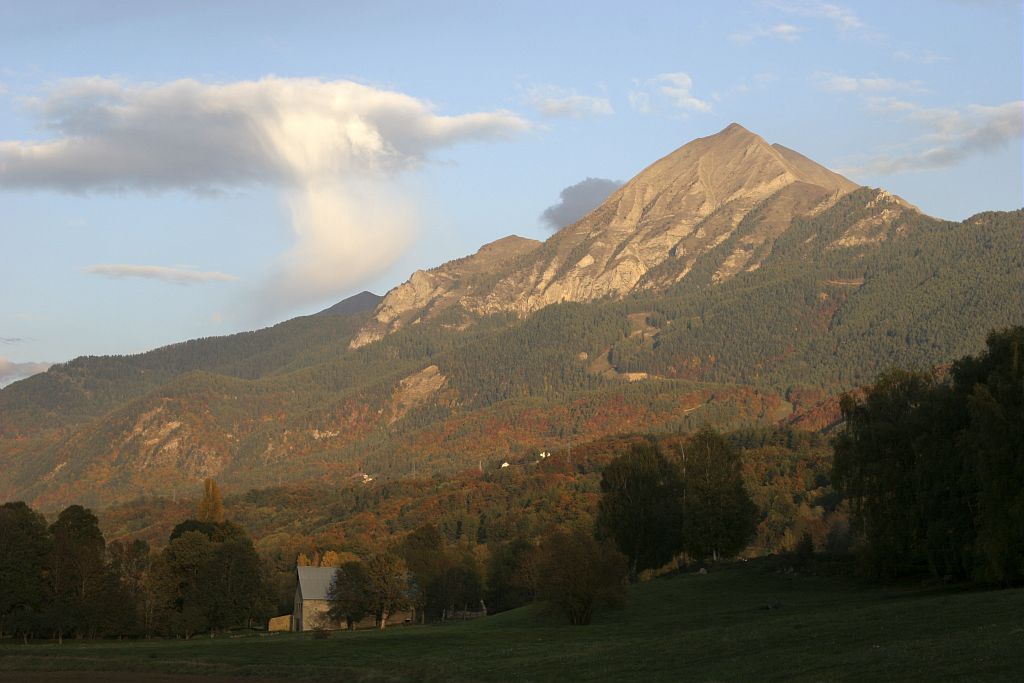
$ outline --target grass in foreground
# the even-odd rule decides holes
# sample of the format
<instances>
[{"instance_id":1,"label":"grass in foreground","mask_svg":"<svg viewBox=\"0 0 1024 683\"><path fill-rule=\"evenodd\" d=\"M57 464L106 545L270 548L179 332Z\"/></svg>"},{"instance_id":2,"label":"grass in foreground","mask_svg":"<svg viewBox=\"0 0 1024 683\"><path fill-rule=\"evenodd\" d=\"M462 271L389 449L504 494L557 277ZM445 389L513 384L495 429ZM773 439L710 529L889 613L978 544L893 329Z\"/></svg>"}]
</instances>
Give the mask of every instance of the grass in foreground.
<instances>
[{"instance_id":1,"label":"grass in foreground","mask_svg":"<svg viewBox=\"0 0 1024 683\"><path fill-rule=\"evenodd\" d=\"M23 646L9 642L0 646L0 671L52 670L136 671L271 677L285 679L368 681L413 680L423 681L750 680L1018 680L1024 668L1024 589L965 592L869 587L844 579L811 578L769 572L759 562L698 575L678 575L633 587L626 610L600 612L589 627L572 627L543 618L532 607L469 623L333 634L327 641L300 634L179 641L72 642Z\"/></svg>"}]
</instances>

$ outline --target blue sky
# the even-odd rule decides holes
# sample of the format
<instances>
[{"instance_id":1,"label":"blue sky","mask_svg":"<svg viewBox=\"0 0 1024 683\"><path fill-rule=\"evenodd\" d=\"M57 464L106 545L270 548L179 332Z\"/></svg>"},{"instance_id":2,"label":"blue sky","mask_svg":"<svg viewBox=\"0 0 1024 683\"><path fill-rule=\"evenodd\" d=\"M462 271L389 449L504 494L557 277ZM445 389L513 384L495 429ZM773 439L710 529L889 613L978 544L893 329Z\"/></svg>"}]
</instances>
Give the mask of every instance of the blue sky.
<instances>
[{"instance_id":1,"label":"blue sky","mask_svg":"<svg viewBox=\"0 0 1024 683\"><path fill-rule=\"evenodd\" d=\"M624 180L689 140L716 132L734 120L864 184L885 187L936 216L958 220L982 210L1022 207L1022 5L1014 0L831 3L814 0L753 0L712 7L712 3L487 3L3 2L0 9L0 382L78 355L137 352L183 339L250 329L311 312L366 288L381 294L417 269L436 265L510 233L542 239L551 233L541 216L569 188L588 178Z\"/></svg>"}]
</instances>

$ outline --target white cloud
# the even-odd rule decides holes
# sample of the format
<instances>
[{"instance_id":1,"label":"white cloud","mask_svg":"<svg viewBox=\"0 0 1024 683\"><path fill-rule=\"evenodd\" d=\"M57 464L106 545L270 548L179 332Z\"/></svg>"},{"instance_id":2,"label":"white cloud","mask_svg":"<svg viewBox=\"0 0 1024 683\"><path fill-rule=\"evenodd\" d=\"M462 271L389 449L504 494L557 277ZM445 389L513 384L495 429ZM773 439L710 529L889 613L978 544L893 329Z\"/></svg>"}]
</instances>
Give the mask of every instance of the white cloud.
<instances>
[{"instance_id":1,"label":"white cloud","mask_svg":"<svg viewBox=\"0 0 1024 683\"><path fill-rule=\"evenodd\" d=\"M47 363L36 363L32 362L16 363L0 357L0 388L8 385L14 382L45 371L53 364Z\"/></svg>"},{"instance_id":2,"label":"white cloud","mask_svg":"<svg viewBox=\"0 0 1024 683\"><path fill-rule=\"evenodd\" d=\"M223 273L214 271L205 272L193 269L148 265L104 264L89 266L83 270L88 273L114 278L136 278L161 280L183 285L213 282L225 282L237 280L237 277Z\"/></svg>"},{"instance_id":3,"label":"white cloud","mask_svg":"<svg viewBox=\"0 0 1024 683\"><path fill-rule=\"evenodd\" d=\"M589 116L614 115L614 110L608 98L580 94L553 86L542 86L530 90L528 97L531 104L544 116L560 118L583 118Z\"/></svg>"},{"instance_id":4,"label":"white cloud","mask_svg":"<svg viewBox=\"0 0 1024 683\"><path fill-rule=\"evenodd\" d=\"M256 81L210 84L188 79L159 84L134 84L97 77L64 81L28 104L49 139L0 141L0 189L44 188L77 193L130 190L153 191L183 190L206 194L255 184L281 188L293 218L294 248L280 259L278 272L265 283L265 292L288 293L281 302L301 303L332 295L387 267L411 243L416 215L394 187L393 176L426 163L434 151L463 141L504 139L529 129L529 122L505 110L448 116L438 114L430 103L405 94L348 81L269 77ZM373 204L382 197L400 208Z\"/></svg>"},{"instance_id":5,"label":"white cloud","mask_svg":"<svg viewBox=\"0 0 1024 683\"><path fill-rule=\"evenodd\" d=\"M781 11L799 16L826 20L832 23L836 30L844 32L864 28L865 24L850 8L840 5L819 0L769 0L767 4Z\"/></svg>"},{"instance_id":6,"label":"white cloud","mask_svg":"<svg viewBox=\"0 0 1024 683\"><path fill-rule=\"evenodd\" d=\"M693 84L692 78L685 72L659 74L650 83L657 85L660 93L668 97L677 108L691 111L706 112L711 111L711 104L694 96L691 91Z\"/></svg>"},{"instance_id":7,"label":"white cloud","mask_svg":"<svg viewBox=\"0 0 1024 683\"><path fill-rule=\"evenodd\" d=\"M899 149L861 159L843 172L855 175L861 173L886 174L933 169L952 166L970 157L1002 149L1024 137L1024 101L1015 101L993 106L971 105L959 109L906 107L894 110L906 112L908 120L921 126L924 133Z\"/></svg>"},{"instance_id":8,"label":"white cloud","mask_svg":"<svg viewBox=\"0 0 1024 683\"><path fill-rule=\"evenodd\" d=\"M751 44L755 39L762 38L774 38L782 40L785 42L795 42L799 40L800 34L807 29L790 24L780 23L766 29L758 26L752 28L745 31L734 33L730 35L730 40L738 44Z\"/></svg>"}]
</instances>

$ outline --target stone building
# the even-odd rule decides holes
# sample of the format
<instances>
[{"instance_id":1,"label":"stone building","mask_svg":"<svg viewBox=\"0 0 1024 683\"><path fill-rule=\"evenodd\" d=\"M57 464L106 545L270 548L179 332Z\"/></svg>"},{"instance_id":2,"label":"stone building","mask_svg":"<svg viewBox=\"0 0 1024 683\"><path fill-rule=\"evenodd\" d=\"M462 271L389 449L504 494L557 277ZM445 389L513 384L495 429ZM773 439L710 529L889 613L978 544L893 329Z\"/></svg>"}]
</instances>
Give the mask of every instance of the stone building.
<instances>
[{"instance_id":1,"label":"stone building","mask_svg":"<svg viewBox=\"0 0 1024 683\"><path fill-rule=\"evenodd\" d=\"M292 631L308 631L320 628L331 630L347 628L344 621L331 619L328 613L330 605L328 598L328 592L337 568L327 567L297 566L297 580L291 624ZM414 614L402 611L389 615L387 622L389 626L412 622ZM356 624L356 628L372 628L378 625L376 616L370 616Z\"/></svg>"}]
</instances>

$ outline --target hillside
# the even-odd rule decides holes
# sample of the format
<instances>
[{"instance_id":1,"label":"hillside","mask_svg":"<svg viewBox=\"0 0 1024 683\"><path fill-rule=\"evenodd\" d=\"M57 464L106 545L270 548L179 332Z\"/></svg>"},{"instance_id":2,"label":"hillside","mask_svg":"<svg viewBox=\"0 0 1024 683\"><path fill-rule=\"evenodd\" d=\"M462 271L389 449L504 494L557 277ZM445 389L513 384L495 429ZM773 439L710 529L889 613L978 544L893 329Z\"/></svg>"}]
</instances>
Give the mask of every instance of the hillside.
<instances>
[{"instance_id":1,"label":"hillside","mask_svg":"<svg viewBox=\"0 0 1024 683\"><path fill-rule=\"evenodd\" d=\"M989 329L1024 323L1024 256L1019 249L1024 211L985 213L956 224L928 217L884 190L860 188L793 152L767 143L737 125L690 144L649 167L588 216L541 244L513 236L484 247L476 254L415 275L369 310L373 297L256 332L187 342L131 357L81 358L0 390L0 494L51 508L73 500L93 505L190 490L206 475L235 490L292 482L341 482L362 471L384 479L493 466L523 453L565 448L619 432L680 432L709 423L725 428L786 423L821 429L836 418L832 397L893 365L928 367L980 350Z\"/></svg>"}]
</instances>

